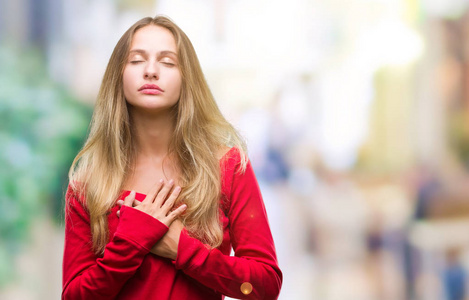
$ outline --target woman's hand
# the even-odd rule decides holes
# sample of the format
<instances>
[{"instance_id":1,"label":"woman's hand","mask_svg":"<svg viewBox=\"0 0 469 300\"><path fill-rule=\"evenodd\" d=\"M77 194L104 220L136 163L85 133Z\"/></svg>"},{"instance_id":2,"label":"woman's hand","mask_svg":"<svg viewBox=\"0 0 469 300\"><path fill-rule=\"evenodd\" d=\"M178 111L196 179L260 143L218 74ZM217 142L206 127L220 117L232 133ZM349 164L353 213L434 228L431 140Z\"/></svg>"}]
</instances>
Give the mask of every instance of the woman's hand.
<instances>
[{"instance_id":1,"label":"woman's hand","mask_svg":"<svg viewBox=\"0 0 469 300\"><path fill-rule=\"evenodd\" d=\"M176 260L179 241L179 239L181 232L184 227L182 222L180 220L176 219L169 227L168 231L152 248L150 252L156 255L174 260Z\"/></svg>"},{"instance_id":2,"label":"woman's hand","mask_svg":"<svg viewBox=\"0 0 469 300\"><path fill-rule=\"evenodd\" d=\"M118 203L121 207L123 205L132 207L152 216L170 228L171 223L181 215L185 210L188 207L184 204L173 210L172 209L175 202L181 190L180 186L176 186L171 192L174 182L172 179L166 184L163 179L161 179L158 184L155 185L142 202L135 200L135 191L132 191L123 201L119 199ZM120 215L120 211L118 211L118 216Z\"/></svg>"}]
</instances>

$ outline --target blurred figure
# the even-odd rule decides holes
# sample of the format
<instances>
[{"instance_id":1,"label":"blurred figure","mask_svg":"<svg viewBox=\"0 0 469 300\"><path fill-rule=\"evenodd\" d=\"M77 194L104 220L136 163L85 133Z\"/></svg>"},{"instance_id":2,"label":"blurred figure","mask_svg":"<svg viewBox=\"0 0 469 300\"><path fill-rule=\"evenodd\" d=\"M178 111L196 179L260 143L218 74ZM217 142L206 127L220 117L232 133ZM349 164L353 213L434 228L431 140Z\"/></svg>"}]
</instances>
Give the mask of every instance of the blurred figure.
<instances>
[{"instance_id":1,"label":"blurred figure","mask_svg":"<svg viewBox=\"0 0 469 300\"><path fill-rule=\"evenodd\" d=\"M443 281L446 294L448 300L462 300L466 299L466 293L467 271L461 263L460 256L460 249L449 249L446 256L447 266L443 272Z\"/></svg>"}]
</instances>

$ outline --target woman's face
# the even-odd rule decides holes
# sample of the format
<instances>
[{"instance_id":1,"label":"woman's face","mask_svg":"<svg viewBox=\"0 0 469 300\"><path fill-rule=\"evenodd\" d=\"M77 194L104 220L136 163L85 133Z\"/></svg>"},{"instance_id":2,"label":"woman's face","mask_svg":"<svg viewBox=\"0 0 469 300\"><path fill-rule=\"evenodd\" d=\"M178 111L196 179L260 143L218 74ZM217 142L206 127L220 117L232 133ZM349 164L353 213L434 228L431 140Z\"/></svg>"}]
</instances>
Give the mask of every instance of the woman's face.
<instances>
[{"instance_id":1,"label":"woman's face","mask_svg":"<svg viewBox=\"0 0 469 300\"><path fill-rule=\"evenodd\" d=\"M123 86L125 98L133 110L143 109L147 112L160 112L168 109L174 106L179 99L182 79L178 65L178 61L176 45L173 35L168 29L158 26L152 25L148 25L139 29L135 32L127 59L123 74Z\"/></svg>"}]
</instances>

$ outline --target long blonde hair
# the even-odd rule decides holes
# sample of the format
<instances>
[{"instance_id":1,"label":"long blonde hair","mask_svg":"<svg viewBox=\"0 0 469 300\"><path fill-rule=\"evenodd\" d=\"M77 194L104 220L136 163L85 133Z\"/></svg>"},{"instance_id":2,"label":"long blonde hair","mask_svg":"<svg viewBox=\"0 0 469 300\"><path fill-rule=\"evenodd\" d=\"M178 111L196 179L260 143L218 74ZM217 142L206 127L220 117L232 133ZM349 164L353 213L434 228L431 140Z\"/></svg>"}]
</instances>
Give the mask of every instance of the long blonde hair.
<instances>
[{"instance_id":1,"label":"long blonde hair","mask_svg":"<svg viewBox=\"0 0 469 300\"><path fill-rule=\"evenodd\" d=\"M135 149L133 148L132 125L122 87L123 72L133 36L138 29L150 25L160 26L169 30L173 35L176 42L179 67L182 77L182 82L180 98L174 109L176 126L168 151L174 156L180 173L179 183L183 188L179 198L188 206L182 221L191 235L214 247L221 245L223 235L219 213L219 206L221 189L220 176L220 166L217 154L221 148L228 146L240 149L243 170L246 164L245 143L233 126L223 117L208 87L192 44L183 31L168 18L162 16L152 17L143 18L130 27L119 40L111 56L102 81L91 122L89 135L83 147L74 160L69 172L69 181L73 192L83 195L82 200L89 213L93 249L97 254L102 253L109 239L107 219L107 215L121 193L125 178L130 173L135 156Z\"/></svg>"}]
</instances>

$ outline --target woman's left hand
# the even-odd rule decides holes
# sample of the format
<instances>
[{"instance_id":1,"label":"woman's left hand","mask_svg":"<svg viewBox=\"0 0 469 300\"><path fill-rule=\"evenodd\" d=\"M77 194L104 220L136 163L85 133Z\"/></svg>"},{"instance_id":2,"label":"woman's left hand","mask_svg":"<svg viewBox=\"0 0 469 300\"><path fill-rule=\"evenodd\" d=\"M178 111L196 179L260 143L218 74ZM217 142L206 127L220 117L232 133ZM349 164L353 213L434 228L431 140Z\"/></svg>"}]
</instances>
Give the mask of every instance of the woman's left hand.
<instances>
[{"instance_id":1,"label":"woman's left hand","mask_svg":"<svg viewBox=\"0 0 469 300\"><path fill-rule=\"evenodd\" d=\"M176 260L179 241L180 236L181 232L184 227L182 222L178 218L171 223L168 231L152 248L150 252L156 255L174 260Z\"/></svg>"}]
</instances>

